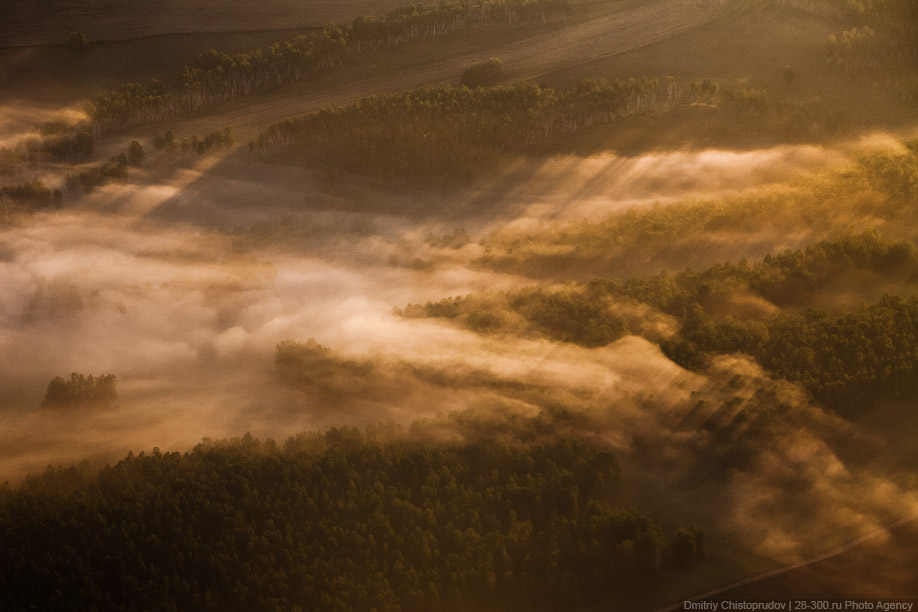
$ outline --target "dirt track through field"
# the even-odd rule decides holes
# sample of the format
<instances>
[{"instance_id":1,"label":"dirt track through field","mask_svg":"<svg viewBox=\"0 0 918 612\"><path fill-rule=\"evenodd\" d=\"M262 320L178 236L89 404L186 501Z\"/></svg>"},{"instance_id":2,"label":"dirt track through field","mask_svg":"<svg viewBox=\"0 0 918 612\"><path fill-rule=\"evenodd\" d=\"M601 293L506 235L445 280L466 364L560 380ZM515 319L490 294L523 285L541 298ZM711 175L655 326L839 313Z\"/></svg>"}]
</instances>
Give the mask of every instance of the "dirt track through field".
<instances>
[{"instance_id":1,"label":"dirt track through field","mask_svg":"<svg viewBox=\"0 0 918 612\"><path fill-rule=\"evenodd\" d=\"M747 10L750 6L748 0L658 0L638 5L605 2L608 12L588 21L532 35L520 40L463 48L434 57L398 55L397 63L370 74L367 68L375 59L364 57L355 65L324 75L309 83L300 84L263 96L255 96L222 106L205 116L182 121L181 132L202 134L229 124L241 145L256 136L268 125L283 118L306 113L335 103L344 104L366 95L411 89L432 83L456 82L463 70L473 63L489 57L500 57L515 77L533 79L606 57L631 51L683 33L729 15Z\"/></svg>"}]
</instances>

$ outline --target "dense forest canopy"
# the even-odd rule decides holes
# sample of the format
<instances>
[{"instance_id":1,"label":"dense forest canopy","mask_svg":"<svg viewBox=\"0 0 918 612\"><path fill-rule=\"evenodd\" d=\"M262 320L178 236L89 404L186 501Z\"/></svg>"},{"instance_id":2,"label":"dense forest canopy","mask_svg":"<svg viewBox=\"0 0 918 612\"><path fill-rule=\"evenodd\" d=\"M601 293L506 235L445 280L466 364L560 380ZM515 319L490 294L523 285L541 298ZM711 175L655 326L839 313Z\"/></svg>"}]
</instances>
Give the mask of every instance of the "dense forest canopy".
<instances>
[{"instance_id":1,"label":"dense forest canopy","mask_svg":"<svg viewBox=\"0 0 918 612\"><path fill-rule=\"evenodd\" d=\"M0 541L7 552L0 563L0 604L9 609L34 609L60 606L115 609L208 610L386 610L531 609L570 609L571 605L625 595L661 579L658 571L688 564L705 555L704 531L696 526L681 528L669 539L654 520L635 510L616 507L619 468L614 454L570 441L546 446L511 446L487 440L448 446L370 440L357 430L342 429L290 438L283 446L247 438L199 445L192 451L132 455L98 473L78 468L50 470L15 489L0 491Z\"/></svg>"}]
</instances>

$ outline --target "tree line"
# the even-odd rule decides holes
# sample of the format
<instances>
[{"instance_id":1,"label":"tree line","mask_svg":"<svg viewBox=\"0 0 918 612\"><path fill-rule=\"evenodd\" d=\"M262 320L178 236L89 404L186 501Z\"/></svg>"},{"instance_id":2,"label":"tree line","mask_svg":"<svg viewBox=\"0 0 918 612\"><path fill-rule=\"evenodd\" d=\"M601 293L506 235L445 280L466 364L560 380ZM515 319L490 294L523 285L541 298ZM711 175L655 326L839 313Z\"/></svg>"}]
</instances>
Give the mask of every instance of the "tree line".
<instances>
[{"instance_id":1,"label":"tree line","mask_svg":"<svg viewBox=\"0 0 918 612\"><path fill-rule=\"evenodd\" d=\"M302 116L288 118L273 124L248 146L254 153L276 145L298 145L315 159L333 167L365 173L377 178L392 180L430 176L466 176L498 153L566 136L586 128L611 122L633 114L658 108L677 99L680 90L673 79L642 78L625 81L588 80L560 92L527 81L492 87L426 86L416 90L365 97L345 106L335 105Z\"/></svg>"},{"instance_id":2,"label":"tree line","mask_svg":"<svg viewBox=\"0 0 918 612\"><path fill-rule=\"evenodd\" d=\"M296 81L309 79L318 73L340 65L353 56L382 47L392 46L416 39L440 36L468 28L483 29L555 22L566 18L571 9L570 0L480 0L472 4L464 0L448 0L432 7L415 4L395 9L380 17L359 16L351 25L340 26L329 25L316 32L300 34L285 42L243 53L231 55L212 49L200 53L194 66L185 66L172 88L156 78L147 84L126 83L107 93L92 98L88 106L93 133L98 134L191 112Z\"/></svg>"},{"instance_id":3,"label":"tree line","mask_svg":"<svg viewBox=\"0 0 918 612\"><path fill-rule=\"evenodd\" d=\"M280 445L251 438L202 443L189 453L139 453L97 472L86 467L57 468L27 479L19 488L0 487L0 604L4 609L279 610L560 610L636 593L636 589L665 581L675 569L705 556L704 529L684 526L668 537L654 520L637 510L617 508L620 467L613 453L571 441L523 446L482 438L452 445L380 440L354 429L333 429L323 434L301 434Z\"/></svg>"},{"instance_id":4,"label":"tree line","mask_svg":"<svg viewBox=\"0 0 918 612\"><path fill-rule=\"evenodd\" d=\"M871 232L768 256L756 263L729 262L698 271L687 270L677 274L664 272L650 278L598 279L562 290L521 289L490 298L475 296L453 297L423 305L407 305L401 315L449 318L479 333L513 330L512 316L522 317L526 333L538 333L550 339L590 347L603 346L627 333L637 333L623 313L630 303L648 305L676 319L678 333L660 341L664 354L689 369L703 369L713 354L745 353L753 357L772 375L801 384L816 399L840 411L853 414L880 398L899 399L918 395L918 296L885 296L876 302L848 310L817 307L811 302L813 294L860 271L870 271L881 279L914 281L918 276L918 250L914 242L889 240ZM730 306L732 298L753 295L779 308L760 308L739 314Z\"/></svg>"}]
</instances>

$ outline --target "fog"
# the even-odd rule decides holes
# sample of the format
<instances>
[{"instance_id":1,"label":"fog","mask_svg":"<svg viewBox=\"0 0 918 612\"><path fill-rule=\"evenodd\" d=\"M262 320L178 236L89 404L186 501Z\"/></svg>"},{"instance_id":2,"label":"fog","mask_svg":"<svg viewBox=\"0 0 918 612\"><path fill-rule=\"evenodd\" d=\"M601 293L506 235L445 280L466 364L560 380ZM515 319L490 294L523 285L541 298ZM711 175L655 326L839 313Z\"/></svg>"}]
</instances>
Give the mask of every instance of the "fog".
<instances>
[{"instance_id":1,"label":"fog","mask_svg":"<svg viewBox=\"0 0 918 612\"><path fill-rule=\"evenodd\" d=\"M448 200L422 214L405 202L412 197L352 189L351 198L378 198L359 213L361 201L344 203L334 189L282 168L268 168L251 182L211 160L166 173L153 162L126 184L107 186L62 210L19 219L0 228L0 419L0 478L15 481L52 463L115 461L130 450L186 450L202 439L252 434L281 440L302 430L393 421L404 426L424 418L414 432L432 439L461 439L486 429L517 439L573 437L614 448L621 454L632 498L655 506L660 516L708 524L716 536L733 538L772 560L787 562L864 533L918 507L905 479L845 459L835 450L864 434L814 405L793 385L773 381L744 357L723 358L710 370L695 374L677 367L648 339L630 335L606 347L589 349L516 334L479 335L441 320L402 318L392 308L474 292L497 292L530 283L524 279L471 265L481 251L475 241L495 231L555 219L587 221L628 205L742 193L840 163L845 151L811 147L782 147L760 151L661 152L641 157L556 158L519 165L504 184L485 186L451 209ZM39 407L49 380L75 372L118 376L118 408L69 412ZM305 369L286 372L273 365L278 342L313 340ZM656 318L656 335L672 333L661 313L645 313ZM490 199L489 210L470 205Z\"/></svg>"}]
</instances>

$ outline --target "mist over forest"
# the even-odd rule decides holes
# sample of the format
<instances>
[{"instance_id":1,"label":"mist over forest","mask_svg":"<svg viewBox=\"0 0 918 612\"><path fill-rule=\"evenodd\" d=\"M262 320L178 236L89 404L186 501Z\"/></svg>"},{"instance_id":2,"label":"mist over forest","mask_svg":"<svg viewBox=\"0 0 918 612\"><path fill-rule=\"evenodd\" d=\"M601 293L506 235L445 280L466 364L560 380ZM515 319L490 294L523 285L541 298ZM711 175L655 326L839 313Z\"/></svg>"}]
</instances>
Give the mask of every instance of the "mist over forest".
<instances>
[{"instance_id":1,"label":"mist over forest","mask_svg":"<svg viewBox=\"0 0 918 612\"><path fill-rule=\"evenodd\" d=\"M170 0L145 4L75 0L56 7L10 0L0 46L0 488L0 608L12 610L664 610L698 598L916 600L918 464L918 7L914 0L598 0L448 0L441 3Z\"/></svg>"}]
</instances>

